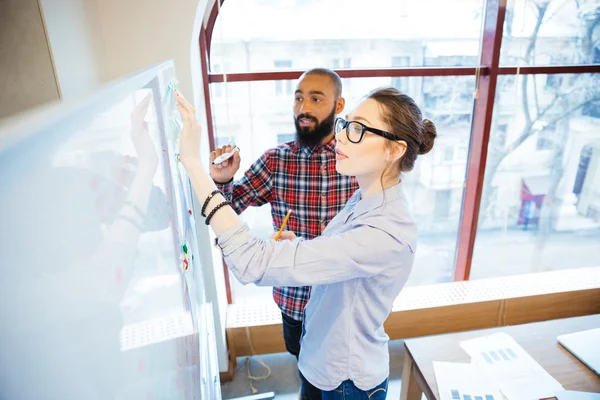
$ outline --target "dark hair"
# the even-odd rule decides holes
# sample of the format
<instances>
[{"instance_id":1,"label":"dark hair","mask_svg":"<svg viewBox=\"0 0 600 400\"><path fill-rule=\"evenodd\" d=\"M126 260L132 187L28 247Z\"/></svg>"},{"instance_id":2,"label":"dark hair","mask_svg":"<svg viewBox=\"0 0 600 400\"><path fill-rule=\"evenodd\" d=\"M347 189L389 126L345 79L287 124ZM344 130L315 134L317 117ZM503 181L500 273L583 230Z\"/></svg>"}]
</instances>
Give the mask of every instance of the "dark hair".
<instances>
[{"instance_id":1,"label":"dark hair","mask_svg":"<svg viewBox=\"0 0 600 400\"><path fill-rule=\"evenodd\" d=\"M305 72L302 76L313 75L328 77L334 85L335 89L336 96L337 98L341 97L342 93L342 83L341 79L338 74L334 71L326 68L314 68Z\"/></svg>"},{"instance_id":2,"label":"dark hair","mask_svg":"<svg viewBox=\"0 0 600 400\"><path fill-rule=\"evenodd\" d=\"M399 140L405 141L407 145L406 150L400 161L400 172L407 172L412 170L418 155L423 155L428 153L433 147L437 134L435 126L431 121L427 119L423 120L421 111L412 98L393 87L383 87L371 91L366 97L374 100L379 104L382 109L381 115L383 122L387 124L390 132Z\"/></svg>"}]
</instances>

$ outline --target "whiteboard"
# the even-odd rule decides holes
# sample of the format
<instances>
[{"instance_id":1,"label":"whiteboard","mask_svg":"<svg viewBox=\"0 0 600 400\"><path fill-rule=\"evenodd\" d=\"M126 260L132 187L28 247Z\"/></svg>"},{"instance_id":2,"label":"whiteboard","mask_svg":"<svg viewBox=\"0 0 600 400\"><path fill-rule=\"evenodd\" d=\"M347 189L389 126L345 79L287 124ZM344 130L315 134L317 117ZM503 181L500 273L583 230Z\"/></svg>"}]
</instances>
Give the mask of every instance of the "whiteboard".
<instances>
[{"instance_id":1,"label":"whiteboard","mask_svg":"<svg viewBox=\"0 0 600 400\"><path fill-rule=\"evenodd\" d=\"M143 399L219 399L220 394L211 309L204 293L189 181L176 155L181 121L171 94L177 83L172 61L148 69L107 86L88 99L30 113L0 130L0 399L48 400Z\"/></svg>"}]
</instances>

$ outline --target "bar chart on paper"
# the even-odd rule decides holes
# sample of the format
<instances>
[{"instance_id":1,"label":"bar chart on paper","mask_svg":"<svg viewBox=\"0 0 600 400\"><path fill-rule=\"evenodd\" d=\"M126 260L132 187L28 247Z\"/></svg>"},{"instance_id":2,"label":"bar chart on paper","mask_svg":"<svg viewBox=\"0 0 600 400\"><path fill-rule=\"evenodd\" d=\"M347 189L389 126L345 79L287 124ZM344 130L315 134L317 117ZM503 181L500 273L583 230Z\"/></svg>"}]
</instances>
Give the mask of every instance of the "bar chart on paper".
<instances>
[{"instance_id":1,"label":"bar chart on paper","mask_svg":"<svg viewBox=\"0 0 600 400\"><path fill-rule=\"evenodd\" d=\"M500 399L496 399L492 394L481 395L462 393L458 390L456 389L451 389L451 398L454 400L498 400Z\"/></svg>"},{"instance_id":2,"label":"bar chart on paper","mask_svg":"<svg viewBox=\"0 0 600 400\"><path fill-rule=\"evenodd\" d=\"M440 400L502 400L503 397L499 391L496 383L490 380L488 376L481 367L475 364L443 362L434 361L433 365L439 392Z\"/></svg>"},{"instance_id":3,"label":"bar chart on paper","mask_svg":"<svg viewBox=\"0 0 600 400\"><path fill-rule=\"evenodd\" d=\"M483 359L489 364L493 364L499 362L515 360L519 358L513 349L509 348L505 348L503 349L498 349L492 350L485 352L480 353Z\"/></svg>"}]
</instances>

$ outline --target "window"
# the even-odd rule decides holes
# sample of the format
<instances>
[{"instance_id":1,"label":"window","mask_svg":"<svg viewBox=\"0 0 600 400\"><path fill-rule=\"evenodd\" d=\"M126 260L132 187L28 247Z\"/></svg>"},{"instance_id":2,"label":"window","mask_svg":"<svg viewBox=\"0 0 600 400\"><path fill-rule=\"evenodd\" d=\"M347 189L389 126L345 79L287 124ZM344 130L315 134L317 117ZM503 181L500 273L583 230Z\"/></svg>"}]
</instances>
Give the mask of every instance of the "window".
<instances>
[{"instance_id":1,"label":"window","mask_svg":"<svg viewBox=\"0 0 600 400\"><path fill-rule=\"evenodd\" d=\"M479 65L482 25L489 27L490 19L483 19L486 10L498 4L487 0L465 0L457 3L440 0L384 0L374 8L359 0L327 0L304 2L293 0L234 0L225 3L214 31L211 56L230 61L236 72L260 72L289 69L304 70L318 66L357 71L409 67L436 66L436 76L380 76L378 71L361 78L345 79L346 113L364 94L376 87L391 85L412 96L423 112L423 117L433 120L439 133L434 150L417 161L414 170L404 176L405 191L420 232L420 245L428 249L417 254L409 286L451 280L455 269L472 262L472 278L530 272L538 270L600 265L600 249L592 246L600 241L600 172L595 171L600 162L598 123L600 116L600 74L582 73L577 65L599 63L600 53L597 44L598 27L591 29L599 8L597 1L529 0L508 0L502 40L500 66L534 66L565 65L566 74L497 72L489 77L498 76L492 114L473 107L477 83L475 74L452 76L445 67ZM254 161L265 149L291 138L286 132L293 132L291 93L296 82L280 82L252 79L231 84L241 92L233 97L231 114L243 129L238 130L244 151L243 163ZM487 140L487 163L484 170L469 168L469 172L484 182L479 208L472 202L463 205L463 194L475 193L465 183L469 150L477 157L478 148L471 149L471 132ZM480 217L477 232L457 238L462 207L470 207L463 212ZM273 229L268 211L259 210L251 225L266 235ZM575 232L584 227L585 239L575 245L580 251L572 264L564 256L566 243L576 242ZM352 21L359 11L361 22L350 29L339 29L340 24L331 24L331 14L339 21ZM592 146L584 168L577 172L583 146ZM476 239L473 258L455 257L458 247L461 254ZM549 243L540 250L535 245L534 231ZM536 222L523 229L523 215L536 215ZM227 129L224 118L215 119L216 133ZM557 257L552 245L562 235L566 241L555 248L564 252ZM545 18L538 20L535 7L545 7ZM314 23L311 29L297 30L309 19ZM473 126L473 112L483 124ZM278 100L272 102L274 85ZM264 290L265 299L270 299L269 289ZM486 95L483 84L478 95Z\"/></svg>"},{"instance_id":2,"label":"window","mask_svg":"<svg viewBox=\"0 0 600 400\"><path fill-rule=\"evenodd\" d=\"M351 68L351 58L346 58L342 59L336 58L332 60L332 68L335 69L347 69Z\"/></svg>"},{"instance_id":3,"label":"window","mask_svg":"<svg viewBox=\"0 0 600 400\"><path fill-rule=\"evenodd\" d=\"M403 93L408 93L408 82L405 78L397 77L393 77L391 80L391 86L396 88ZM410 66L410 56L398 56L396 57L392 57L392 67L396 68L401 67L406 67Z\"/></svg>"},{"instance_id":4,"label":"window","mask_svg":"<svg viewBox=\"0 0 600 400\"><path fill-rule=\"evenodd\" d=\"M454 161L454 147L450 146L446 146L444 150L444 161L446 162L450 162Z\"/></svg>"},{"instance_id":5,"label":"window","mask_svg":"<svg viewBox=\"0 0 600 400\"><path fill-rule=\"evenodd\" d=\"M218 136L216 137L216 141L215 143L216 147L221 147L227 145L231 143L237 143L235 139L235 137L227 136Z\"/></svg>"},{"instance_id":6,"label":"window","mask_svg":"<svg viewBox=\"0 0 600 400\"><path fill-rule=\"evenodd\" d=\"M216 83L211 85L211 93L214 99L219 99L223 97L224 83ZM211 71L213 73L222 73L222 71L221 64L215 63L216 64L212 64Z\"/></svg>"},{"instance_id":7,"label":"window","mask_svg":"<svg viewBox=\"0 0 600 400\"><path fill-rule=\"evenodd\" d=\"M498 124L494 132L494 137L490 139L490 142L492 142L496 145L502 147L506 146L507 133L507 129L508 125L506 124Z\"/></svg>"},{"instance_id":8,"label":"window","mask_svg":"<svg viewBox=\"0 0 600 400\"><path fill-rule=\"evenodd\" d=\"M509 138L503 147L496 146L490 139L483 192L471 274L471 279L570 268L577 268L600 265L600 221L593 216L600 209L600 155L599 146L594 145L600 138L597 121L581 114L580 109L593 97L597 97L600 89L592 84L595 76L588 74L578 74L563 94L548 93L543 87L527 86L527 104L521 95L517 98L510 126L517 136ZM531 122L544 118L550 121L542 130L536 124L529 124L523 110L528 104ZM500 97L509 95L514 103L514 93L500 93Z\"/></svg>"},{"instance_id":9,"label":"window","mask_svg":"<svg viewBox=\"0 0 600 400\"><path fill-rule=\"evenodd\" d=\"M283 81L275 81L275 91L277 96L291 96L293 93L293 82L289 80ZM275 69L291 69L292 65L292 60L278 60L274 62Z\"/></svg>"},{"instance_id":10,"label":"window","mask_svg":"<svg viewBox=\"0 0 600 400\"><path fill-rule=\"evenodd\" d=\"M459 146L457 152L457 161L466 161L468 157L468 147L466 146Z\"/></svg>"},{"instance_id":11,"label":"window","mask_svg":"<svg viewBox=\"0 0 600 400\"><path fill-rule=\"evenodd\" d=\"M449 214L452 191L450 190L440 190L435 193L435 209L434 213L437 219L442 219L448 218Z\"/></svg>"},{"instance_id":12,"label":"window","mask_svg":"<svg viewBox=\"0 0 600 400\"><path fill-rule=\"evenodd\" d=\"M556 130L556 123L546 127L541 131L539 133L537 139L536 146L536 150L551 150L554 145L554 138Z\"/></svg>"},{"instance_id":13,"label":"window","mask_svg":"<svg viewBox=\"0 0 600 400\"><path fill-rule=\"evenodd\" d=\"M332 60L332 67L334 70L343 69L350 69L351 67L351 58L346 58L342 59L336 58ZM350 81L351 80L343 78L342 81L343 90L345 90L350 83Z\"/></svg>"},{"instance_id":14,"label":"window","mask_svg":"<svg viewBox=\"0 0 600 400\"><path fill-rule=\"evenodd\" d=\"M451 191L462 186L467 168L466 161L460 164L450 163L437 163L432 159L439 149L437 148L430 153L419 158L415 167L406 177L404 190L416 220L419 225L420 240L438 254L453 254L457 243L457 235L459 226L460 208L447 207L442 218L437 218L434 211L439 208L442 197L450 204L450 194L446 193L436 200L436 192L441 191ZM250 90L246 96L240 95L248 82L231 82L232 93L236 93L236 98L232 99L230 113L239 116L234 122L240 126L234 132L245 132L236 134L236 140L242 151L242 162L240 175L266 150L278 144L287 142L295 139L291 102L285 103L283 108L266 107L257 112L251 112L268 97L275 81L257 81L249 83ZM389 76L375 78L349 78L351 84L344 94L346 99L346 112L356 105L361 98L373 88L389 84ZM454 258L450 256L436 260L435 270L429 269L428 275L417 274L409 280L409 285L439 282L449 279L449 271L453 269ZM468 148L470 133L469 125L462 127L435 120L439 135L452 136L452 143L448 144L454 160L456 147ZM268 237L273 230L269 208L252 209L250 215L245 211L242 216L247 215L250 226L262 237ZM450 98L445 98L444 104L458 113L470 116L473 108L472 103L455 102ZM268 298L269 288L258 288L240 285L235 287L241 297L243 293L266 293L263 298ZM215 118L216 133L234 131L228 126L224 113L220 113L221 118ZM420 97L418 81L422 78L403 78L408 80L414 91L407 93L416 99ZM454 77L440 77L442 83L449 86ZM420 259L415 263L415 268L430 268ZM449 240L439 241L438 235L443 235ZM456 201L460 202L462 195L461 190ZM445 150L439 155L443 159ZM236 281L233 276L230 281Z\"/></svg>"},{"instance_id":15,"label":"window","mask_svg":"<svg viewBox=\"0 0 600 400\"><path fill-rule=\"evenodd\" d=\"M519 59L519 65L590 64L593 58L593 48L585 44L594 42L594 33L592 29L584 29L593 21L598 10L598 5L590 1L572 1L550 0L540 2L533 0L509 0L507 5L500 63L504 65L516 65L512 60ZM529 42L534 42L536 46L527 46Z\"/></svg>"},{"instance_id":16,"label":"window","mask_svg":"<svg viewBox=\"0 0 600 400\"><path fill-rule=\"evenodd\" d=\"M278 133L277 136L277 144L279 145L287 143L295 140L295 134L293 133Z\"/></svg>"},{"instance_id":17,"label":"window","mask_svg":"<svg viewBox=\"0 0 600 400\"><path fill-rule=\"evenodd\" d=\"M546 88L549 89L557 89L561 86L562 82L562 76L558 75L548 75L546 79Z\"/></svg>"},{"instance_id":18,"label":"window","mask_svg":"<svg viewBox=\"0 0 600 400\"><path fill-rule=\"evenodd\" d=\"M291 1L287 0L233 0L224 1L213 31L211 47L211 57L231 59L232 72L247 72L270 71L279 69L271 62L276 56L291 60L295 69L302 70L328 65L333 57L340 59L342 68L344 59L360 56L361 68L391 68L390 55L410 56L410 66L439 65L435 59L426 64L424 58L425 49L444 55L469 55L478 60L484 0L461 0L459 13L456 5L447 0L421 0L416 3L410 0L384 0L373 6L358 0ZM299 29L309 21L311 28ZM360 15L360 23L348 22L355 21ZM472 62L461 59L457 62Z\"/></svg>"}]
</instances>

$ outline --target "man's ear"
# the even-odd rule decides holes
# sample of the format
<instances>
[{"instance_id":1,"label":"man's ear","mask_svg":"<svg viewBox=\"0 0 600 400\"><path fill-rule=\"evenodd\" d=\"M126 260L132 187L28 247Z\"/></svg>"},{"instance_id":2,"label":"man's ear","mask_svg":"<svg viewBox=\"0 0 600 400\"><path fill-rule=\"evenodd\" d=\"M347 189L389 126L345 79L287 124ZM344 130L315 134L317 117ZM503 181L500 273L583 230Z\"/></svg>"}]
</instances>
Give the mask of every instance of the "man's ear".
<instances>
[{"instance_id":1,"label":"man's ear","mask_svg":"<svg viewBox=\"0 0 600 400\"><path fill-rule=\"evenodd\" d=\"M344 110L345 106L345 99L342 97L341 97L336 100L336 104L335 113L337 115L341 113Z\"/></svg>"}]
</instances>

